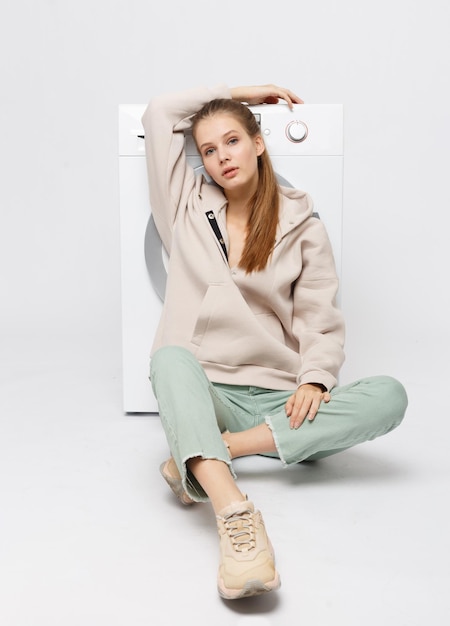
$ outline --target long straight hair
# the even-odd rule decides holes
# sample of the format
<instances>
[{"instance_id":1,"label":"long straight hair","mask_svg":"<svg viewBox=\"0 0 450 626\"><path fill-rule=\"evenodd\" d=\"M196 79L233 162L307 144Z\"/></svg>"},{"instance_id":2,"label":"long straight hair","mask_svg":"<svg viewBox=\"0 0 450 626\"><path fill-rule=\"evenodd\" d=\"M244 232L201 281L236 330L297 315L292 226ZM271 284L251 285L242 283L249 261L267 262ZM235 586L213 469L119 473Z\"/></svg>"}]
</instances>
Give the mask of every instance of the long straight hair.
<instances>
[{"instance_id":1,"label":"long straight hair","mask_svg":"<svg viewBox=\"0 0 450 626\"><path fill-rule=\"evenodd\" d=\"M258 159L258 172L259 178L256 192L250 200L249 205L250 210L245 243L239 266L248 273L264 270L274 247L279 216L279 188L269 155L265 149ZM192 118L192 132L195 140L195 132L199 122L206 118L222 113L232 115L243 127L251 138L261 135L261 130L253 114L248 107L232 99L215 99L204 105Z\"/></svg>"}]
</instances>

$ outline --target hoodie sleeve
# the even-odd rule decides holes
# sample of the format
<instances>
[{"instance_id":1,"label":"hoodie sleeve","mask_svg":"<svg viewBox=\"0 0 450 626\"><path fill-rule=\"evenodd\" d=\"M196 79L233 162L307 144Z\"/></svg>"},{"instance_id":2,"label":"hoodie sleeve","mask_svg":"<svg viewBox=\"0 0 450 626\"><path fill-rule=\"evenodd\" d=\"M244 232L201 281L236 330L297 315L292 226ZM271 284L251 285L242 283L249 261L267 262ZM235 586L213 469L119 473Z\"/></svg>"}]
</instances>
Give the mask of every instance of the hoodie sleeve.
<instances>
[{"instance_id":1,"label":"hoodie sleeve","mask_svg":"<svg viewBox=\"0 0 450 626\"><path fill-rule=\"evenodd\" d=\"M184 132L191 127L190 118L207 102L216 98L231 98L230 89L223 84L213 88L197 88L174 94L169 94L156 97L150 101L142 117L142 122L145 134L145 143L150 205L157 228L166 249L170 253L172 229L179 210L183 210L187 205L189 196L195 185L195 176L193 168L188 164L185 152Z\"/></svg>"},{"instance_id":2,"label":"hoodie sleeve","mask_svg":"<svg viewBox=\"0 0 450 626\"><path fill-rule=\"evenodd\" d=\"M305 223L305 233L301 240L302 270L294 288L294 310L293 331L299 341L302 366L297 379L298 385L309 383L320 383L329 390L337 384L337 377L344 360L344 338L345 332L343 316L336 304L336 298L339 285L331 245L323 223L313 216Z\"/></svg>"}]
</instances>

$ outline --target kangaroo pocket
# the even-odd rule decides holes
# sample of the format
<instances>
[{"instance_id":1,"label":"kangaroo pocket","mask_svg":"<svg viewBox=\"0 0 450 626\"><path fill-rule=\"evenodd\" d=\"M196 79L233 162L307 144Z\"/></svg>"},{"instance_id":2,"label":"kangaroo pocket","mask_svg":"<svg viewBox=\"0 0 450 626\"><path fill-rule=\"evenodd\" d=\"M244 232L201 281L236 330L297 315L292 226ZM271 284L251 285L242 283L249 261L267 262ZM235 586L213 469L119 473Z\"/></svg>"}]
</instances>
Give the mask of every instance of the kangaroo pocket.
<instances>
[{"instance_id":1,"label":"kangaroo pocket","mask_svg":"<svg viewBox=\"0 0 450 626\"><path fill-rule=\"evenodd\" d=\"M286 346L283 340L284 334L281 325L275 316L255 315L252 311L234 283L229 284L210 284L202 301L191 341L195 354L200 361L222 364L235 367L241 365L252 365L278 369L295 374L300 370L300 358L298 353Z\"/></svg>"}]
</instances>

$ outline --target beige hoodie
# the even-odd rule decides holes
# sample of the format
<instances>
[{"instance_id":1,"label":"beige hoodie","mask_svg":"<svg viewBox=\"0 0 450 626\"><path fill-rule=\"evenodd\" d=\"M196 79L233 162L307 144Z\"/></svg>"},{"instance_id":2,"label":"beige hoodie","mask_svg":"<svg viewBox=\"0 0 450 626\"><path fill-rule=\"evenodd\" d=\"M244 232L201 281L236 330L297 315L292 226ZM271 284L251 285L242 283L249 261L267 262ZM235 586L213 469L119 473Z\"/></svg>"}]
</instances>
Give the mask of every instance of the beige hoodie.
<instances>
[{"instance_id":1,"label":"beige hoodie","mask_svg":"<svg viewBox=\"0 0 450 626\"><path fill-rule=\"evenodd\" d=\"M214 98L230 98L230 89L223 85L212 89L201 88L154 98L143 114L151 207L157 228L170 258L164 307L152 351L167 345L177 345L188 348L198 359L212 382L290 390L304 383L320 383L330 390L336 383L336 378L343 361L344 326L342 316L335 303L338 284L331 246L322 222L312 215L312 201L305 192L281 187L280 217L274 250L265 270L246 275L241 268L230 268L206 214L213 210L226 244L226 199L220 188L210 184L201 176L196 178L184 152L184 131L190 127L189 118L205 103Z\"/></svg>"}]
</instances>

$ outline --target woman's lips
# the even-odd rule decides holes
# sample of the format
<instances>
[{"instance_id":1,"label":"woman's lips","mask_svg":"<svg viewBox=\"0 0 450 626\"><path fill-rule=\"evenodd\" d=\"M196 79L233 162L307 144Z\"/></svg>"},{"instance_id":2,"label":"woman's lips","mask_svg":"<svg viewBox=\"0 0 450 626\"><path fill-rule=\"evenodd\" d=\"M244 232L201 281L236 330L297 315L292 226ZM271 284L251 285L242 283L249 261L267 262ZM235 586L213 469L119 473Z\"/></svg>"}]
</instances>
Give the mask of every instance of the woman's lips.
<instances>
[{"instance_id":1,"label":"woman's lips","mask_svg":"<svg viewBox=\"0 0 450 626\"><path fill-rule=\"evenodd\" d=\"M234 167L230 167L230 168L225 169L222 174L224 178L230 178L234 177L237 173L238 172L238 168Z\"/></svg>"}]
</instances>

